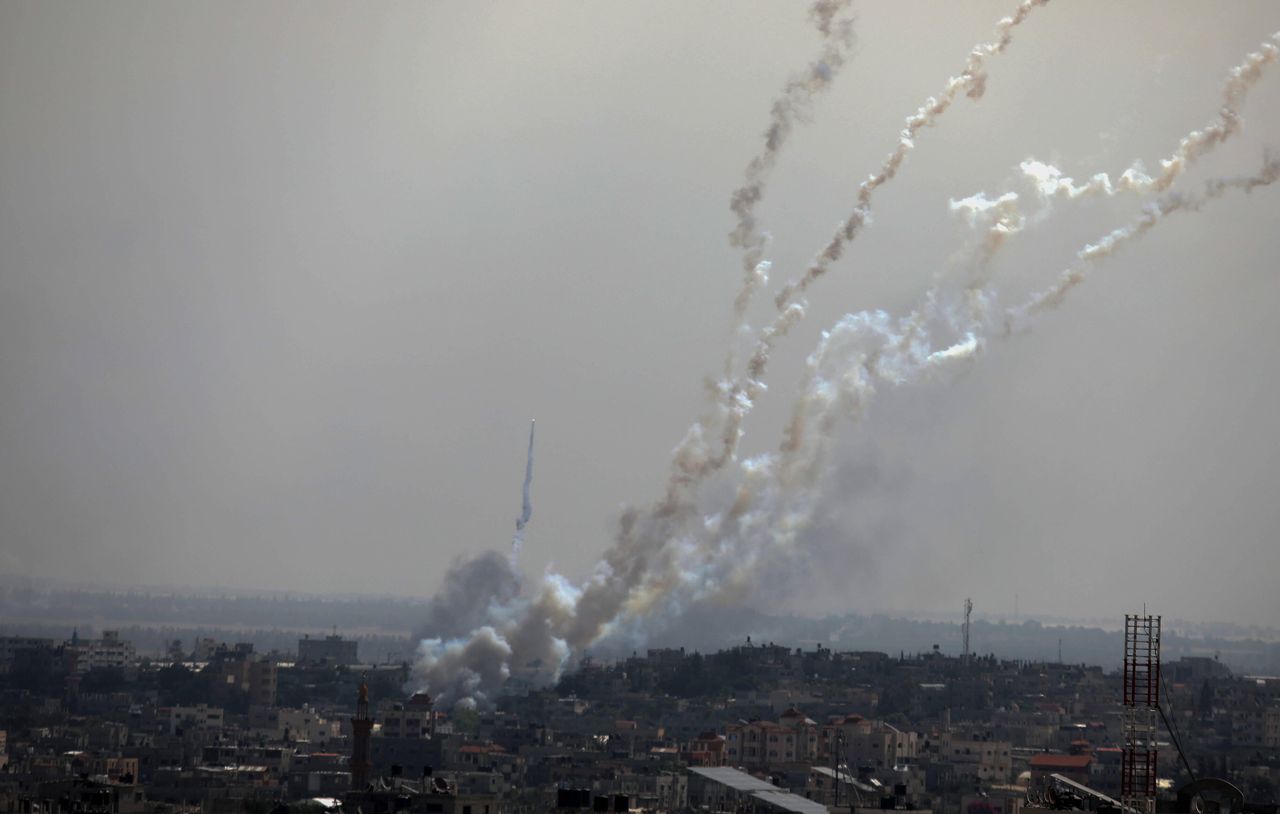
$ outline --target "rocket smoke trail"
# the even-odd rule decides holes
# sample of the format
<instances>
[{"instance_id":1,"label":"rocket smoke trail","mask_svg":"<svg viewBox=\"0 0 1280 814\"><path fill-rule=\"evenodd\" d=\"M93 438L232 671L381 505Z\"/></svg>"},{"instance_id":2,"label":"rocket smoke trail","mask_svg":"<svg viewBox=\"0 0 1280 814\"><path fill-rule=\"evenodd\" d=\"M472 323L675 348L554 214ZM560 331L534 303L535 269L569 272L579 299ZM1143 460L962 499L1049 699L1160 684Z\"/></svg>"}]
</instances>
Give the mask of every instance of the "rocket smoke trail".
<instances>
[{"instance_id":1,"label":"rocket smoke trail","mask_svg":"<svg viewBox=\"0 0 1280 814\"><path fill-rule=\"evenodd\" d=\"M931 125L949 109L961 91L972 100L979 100L985 92L987 77L985 65L987 58L1003 53L1011 43L1013 31L1026 20L1033 9L1046 4L1049 0L1021 0L1013 14L997 22L995 39L975 47L970 53L960 74L949 79L941 96L930 98L907 120L896 147L878 171L861 184L855 207L800 279L784 286L775 299L778 309L784 311L789 303L827 272L831 264L839 260L844 250L870 218L870 204L875 190L892 180L915 145L919 132L925 127Z\"/></svg>"},{"instance_id":2,"label":"rocket smoke trail","mask_svg":"<svg viewBox=\"0 0 1280 814\"><path fill-rule=\"evenodd\" d=\"M1045 5L1049 0L1022 0L1012 14L997 22L995 39L972 48L960 74L949 79L940 97L930 97L906 121L895 148L877 171L861 184L855 208L801 278L784 286L774 299L780 313L762 330L748 359L745 381L720 385L724 426L721 431L722 451L710 463L717 469L736 452L746 417L764 388L764 377L773 349L807 313L804 304L793 301L842 256L845 246L856 238L862 226L870 220L874 191L894 178L914 146L920 130L935 123L950 107L961 91L976 102L986 92L986 60L1005 51L1011 42L1014 29L1022 23L1036 7ZM748 270L747 280L735 301L735 313L739 319L755 289L767 281L768 263L764 262L753 270Z\"/></svg>"},{"instance_id":3,"label":"rocket smoke trail","mask_svg":"<svg viewBox=\"0 0 1280 814\"><path fill-rule=\"evenodd\" d=\"M1140 163L1135 163L1114 181L1105 173L1094 174L1086 183L1077 185L1071 177L1065 177L1056 167L1031 159L1022 163L1021 168L1024 175L1034 181L1042 198L1048 199L1058 197L1069 199L1097 195L1108 197L1124 192L1164 192L1199 159L1238 132L1243 125L1240 110L1250 89L1261 77L1265 68L1280 59L1280 32L1275 32L1256 51L1249 53L1241 63L1230 70L1223 92L1223 102L1215 121L1184 136L1170 156L1160 161L1161 171L1154 177L1148 176Z\"/></svg>"},{"instance_id":4,"label":"rocket smoke trail","mask_svg":"<svg viewBox=\"0 0 1280 814\"><path fill-rule=\"evenodd\" d=\"M744 283L734 301L735 318L740 321L754 292L767 281L767 264L761 265L768 238L758 230L754 209L763 197L768 179L796 120L804 117L814 97L828 88L845 63L853 40L853 19L836 17L851 5L851 0L817 0L809 11L824 39L820 57L804 72L786 82L782 96L772 104L769 125L765 132L763 150L747 164L744 185L733 192L729 206L739 220L730 234L730 244L743 250Z\"/></svg>"},{"instance_id":5,"label":"rocket smoke trail","mask_svg":"<svg viewBox=\"0 0 1280 814\"><path fill-rule=\"evenodd\" d=\"M826 332L806 364L806 376L778 451L747 461L733 506L716 520L715 535L722 545L730 539L733 555L704 564L695 581L680 577L692 564L678 559L664 561L669 571L647 576L655 591L677 585L692 599L740 599L761 584L765 575L794 571L800 534L811 525L821 495L820 484L830 467L829 460L839 421L858 421L879 390L938 378L974 360L987 345L986 335L999 332L999 325L975 323L963 300L949 308L940 304L937 288L931 288L912 312L895 318L879 310L847 315ZM1201 193L1167 193L1152 201L1133 223L1110 232L1079 250L1079 263L1063 275L1064 284L1054 288L1054 297L1036 296L1020 311L1059 305L1067 292L1084 279L1084 270L1150 231L1170 213L1195 211L1231 190L1249 192L1280 180L1280 160L1266 159L1257 173L1249 176L1209 180ZM940 323L935 330L947 339L932 340L929 322Z\"/></svg>"},{"instance_id":6,"label":"rocket smoke trail","mask_svg":"<svg viewBox=\"0 0 1280 814\"><path fill-rule=\"evenodd\" d=\"M951 210L974 230L975 240L935 275L914 308L900 316L874 309L844 316L826 331L808 358L783 436L770 452L741 460L735 454L742 423L760 391L772 345L806 314L802 304L791 300L809 284L802 281L779 294L780 313L762 334L746 369L747 385L722 384L718 397L723 427L719 437L707 437L711 424L697 420L676 448L664 494L652 507L623 513L616 538L584 585L575 585L553 571L526 586L510 563L490 554L456 565L446 579L449 595L461 601L433 603L433 626L425 633L414 679L446 702L487 703L514 676L534 684L554 681L574 654L608 636L643 635L655 618L675 618L694 601L742 599L759 590L768 575L810 554L805 540L824 495L840 425L859 420L879 393L892 388L949 377L977 359L995 338L1008 337L1044 310L1058 306L1100 264L1177 213L1192 213L1233 191L1249 193L1280 180L1280 161L1268 157L1254 175L1210 180L1194 191L1180 188L1184 172L1241 129L1240 108L1249 89L1279 56L1275 35L1230 72L1217 120L1184 136L1153 178L1136 163L1114 181L1100 172L1080 186L1051 165L1029 159L1021 164L1020 183L1030 189L989 198L982 194L951 202ZM1049 217L1054 201L1125 193L1146 197L1139 216L1079 248L1074 261L1045 288L1014 308L1002 305L991 281L993 260L1013 236ZM1004 50L1014 29L1039 2L1024 2L997 27L997 40L974 49L962 75L950 81L944 103L933 99L909 120L898 150L860 190L856 224L825 263L833 263L867 218L871 191L893 177L913 143L915 131L944 111L961 90L976 98L985 86L984 58ZM531 427L524 510L517 524L517 541L529 516L533 431Z\"/></svg>"},{"instance_id":7,"label":"rocket smoke trail","mask_svg":"<svg viewBox=\"0 0 1280 814\"><path fill-rule=\"evenodd\" d=\"M723 384L713 388L712 399L717 403L723 422L721 452L707 464L710 471L721 468L733 453L740 438L742 421L751 406L750 399L741 385L729 385L738 363L738 336L745 331L746 310L757 291L767 283L771 264L763 258L769 237L758 230L755 208L763 198L768 180L796 121L805 119L814 97L829 88L846 61L853 42L853 18L840 16L851 4L851 0L818 0L810 7L810 15L823 39L822 52L806 71L791 78L784 87L783 94L771 105L769 125L765 132L763 150L748 162L744 175L744 184L733 192L730 199L730 208L737 217L737 223L729 235L730 245L742 249L743 281L733 302L733 319L723 369Z\"/></svg>"},{"instance_id":8,"label":"rocket smoke trail","mask_svg":"<svg viewBox=\"0 0 1280 814\"><path fill-rule=\"evenodd\" d=\"M963 300L952 313L942 313L932 290L915 310L897 319L877 310L845 316L825 334L807 363L807 377L778 451L751 464L755 470L768 476L743 480L754 492L738 499L754 512L769 511L767 523L756 520L747 531L766 539L738 545L732 574L723 581L723 590L741 592L758 583L761 570L781 562L794 561L797 534L812 522L818 483L827 470L837 421L857 420L878 390L932 379L974 359L987 346L987 335L1009 335L997 325L966 322ZM1268 158L1254 175L1209 180L1200 193L1168 192L1149 203L1135 220L1080 248L1078 262L1062 274L1057 284L1007 313L1024 321L1032 314L1061 304L1069 292L1087 278L1087 271L1154 228L1172 213L1196 211L1233 189L1247 193L1280 180L1280 160ZM921 325L932 317L940 323L939 334L952 337L937 343ZM963 324L967 332L956 337L954 324Z\"/></svg>"},{"instance_id":9,"label":"rocket smoke trail","mask_svg":"<svg viewBox=\"0 0 1280 814\"><path fill-rule=\"evenodd\" d=\"M810 493L824 469L836 418L858 417L876 382L901 385L974 358L986 344L982 336L999 328L984 321L992 293L983 291L992 258L1028 220L1017 208L1018 194L1010 192L991 200L980 194L951 204L952 211L965 215L971 226L986 225L985 233L962 267L970 273L961 301L947 308L939 302L940 272L916 309L895 321L879 311L850 315L825 334L807 365L807 374L779 451L770 460L755 463L755 470L771 472L774 483L753 479L757 491ZM1280 179L1280 161L1268 157L1255 175L1206 181L1202 193L1165 193L1148 202L1139 218L1080 248L1077 263L1062 273L1054 286L1006 312L1004 335L1015 322L1025 322L1029 314L1060 304L1070 290L1083 281L1089 269L1156 226L1165 216L1181 211L1194 211L1231 190L1249 192ZM1087 194L1165 191L1195 162L1240 129L1239 109L1249 88L1261 77L1261 68L1276 61L1278 32L1230 72L1219 117L1223 129L1210 126L1182 137L1173 156L1160 162L1164 171L1158 179L1147 178L1137 163L1121 177L1128 180L1113 185L1102 172L1092 177ZM1034 182L1043 203L1056 193L1075 198L1078 189L1057 170L1040 162L1024 162L1023 175ZM794 542L796 525L808 524L815 501L791 499L788 508L789 541L774 535L770 561L791 556L785 544ZM740 557L728 589L742 590L754 582L758 557ZM935 350L927 335L927 323L941 318L957 341ZM840 376L822 372L829 358L836 358ZM761 499L739 494L739 505L761 505ZM1052 190L1046 190L1045 177L1057 180ZM1026 171L1034 163L1043 171Z\"/></svg>"},{"instance_id":10,"label":"rocket smoke trail","mask_svg":"<svg viewBox=\"0 0 1280 814\"><path fill-rule=\"evenodd\" d=\"M1280 59L1280 32L1276 32L1229 71L1217 120L1182 137L1171 156L1160 161L1161 171L1155 178L1146 173L1141 162L1134 161L1114 182L1106 172L1094 173L1085 184L1078 184L1056 167L1031 158L1020 163L1021 175L1032 184L1041 208L1029 216L1020 211L1018 193L1007 192L992 200L981 193L951 203L951 210L964 216L971 226L989 224L974 265L978 271L966 290L972 296L986 281L986 274L996 251L1031 222L1037 222L1048 215L1054 200L1093 196L1112 197L1125 193L1137 194L1166 192L1186 171L1243 127L1240 110L1250 89L1261 77L1265 68ZM1057 301L1086 274L1086 267L1065 270L1057 285L1020 306L1007 310L1005 330L1013 330L1032 311L1038 311ZM1146 231L1142 224L1192 204L1168 197L1149 201L1143 217L1125 229ZM1090 260L1110 253L1129 236L1123 228L1082 249L1079 260ZM1240 179L1211 182L1219 187L1237 187ZM1216 198L1224 189L1205 193ZM1266 178L1266 164L1258 177Z\"/></svg>"},{"instance_id":11,"label":"rocket smoke trail","mask_svg":"<svg viewBox=\"0 0 1280 814\"><path fill-rule=\"evenodd\" d=\"M1040 311L1060 305L1069 292L1085 280L1092 267L1100 261L1111 256L1124 245L1145 234L1170 214L1181 211L1197 211L1208 202L1233 189L1238 189L1248 193L1261 186L1268 186L1280 178L1280 161L1268 157L1259 171L1251 176L1210 180L1201 194L1170 192L1145 205L1141 215L1132 222L1109 233L1082 248L1077 254L1077 263L1062 272L1055 284L1008 311L1007 329L1011 331L1023 325L1028 317Z\"/></svg>"},{"instance_id":12,"label":"rocket smoke trail","mask_svg":"<svg viewBox=\"0 0 1280 814\"><path fill-rule=\"evenodd\" d=\"M533 459L535 422L531 419L526 466L522 489L522 507L520 516L515 520L515 531L512 541L512 557L513 563L518 557L524 541L524 530L532 515L532 507L530 494L533 472L534 457Z\"/></svg>"}]
</instances>

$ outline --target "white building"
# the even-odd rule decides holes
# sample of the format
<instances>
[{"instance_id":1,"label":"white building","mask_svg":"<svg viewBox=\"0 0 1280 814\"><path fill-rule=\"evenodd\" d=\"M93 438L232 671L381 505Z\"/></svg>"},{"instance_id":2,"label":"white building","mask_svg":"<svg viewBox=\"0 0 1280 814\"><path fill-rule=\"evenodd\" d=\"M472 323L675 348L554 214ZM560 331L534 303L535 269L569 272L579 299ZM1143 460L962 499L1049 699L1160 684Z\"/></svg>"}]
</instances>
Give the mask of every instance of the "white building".
<instances>
[{"instance_id":1,"label":"white building","mask_svg":"<svg viewBox=\"0 0 1280 814\"><path fill-rule=\"evenodd\" d=\"M312 707L307 706L302 708L281 708L274 710L276 737L281 740L306 741L315 744L323 744L338 737L340 733L340 722L327 720Z\"/></svg>"},{"instance_id":2,"label":"white building","mask_svg":"<svg viewBox=\"0 0 1280 814\"><path fill-rule=\"evenodd\" d=\"M75 669L77 673L84 674L94 669L111 668L122 668L133 666L137 660L135 646L130 642L120 639L118 630L104 630L100 640L84 640L74 636L66 646L67 650L75 654Z\"/></svg>"},{"instance_id":3,"label":"white building","mask_svg":"<svg viewBox=\"0 0 1280 814\"><path fill-rule=\"evenodd\" d=\"M221 708L200 704L195 706L185 707L170 707L159 710L161 720L168 721L169 734L176 734L180 732L201 731L221 731L224 721L224 714Z\"/></svg>"},{"instance_id":4,"label":"white building","mask_svg":"<svg viewBox=\"0 0 1280 814\"><path fill-rule=\"evenodd\" d=\"M411 738L432 738L435 732L434 702L427 693L415 693L406 703L394 703L390 709L380 710L381 725L379 734L386 737Z\"/></svg>"}]
</instances>

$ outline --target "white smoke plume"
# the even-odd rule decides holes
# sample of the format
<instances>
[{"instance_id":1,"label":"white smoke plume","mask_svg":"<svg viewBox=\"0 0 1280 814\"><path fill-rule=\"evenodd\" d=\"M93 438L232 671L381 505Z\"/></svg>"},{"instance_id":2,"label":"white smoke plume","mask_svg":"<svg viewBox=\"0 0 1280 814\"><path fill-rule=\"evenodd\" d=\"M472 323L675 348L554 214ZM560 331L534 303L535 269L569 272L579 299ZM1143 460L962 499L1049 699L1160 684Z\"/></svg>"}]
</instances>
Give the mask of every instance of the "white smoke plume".
<instances>
[{"instance_id":1,"label":"white smoke plume","mask_svg":"<svg viewBox=\"0 0 1280 814\"><path fill-rule=\"evenodd\" d=\"M961 215L975 231L980 229L983 237L969 259L973 274L966 291L974 320L983 317L988 299L978 294L987 281L992 259L1001 248L1029 224L1041 222L1050 215L1054 201L1096 196L1113 197L1122 194L1164 193L1198 161L1241 130L1244 122L1240 111L1249 91L1262 76L1265 68L1280 58L1280 32L1276 32L1228 72L1218 117L1207 126L1190 131L1180 139L1172 155L1160 161L1161 172L1154 177L1147 174L1141 161L1134 161L1114 182L1106 172L1095 173L1082 185L1056 167L1033 158L1022 162L1019 169L1024 180L1032 186L1038 205L1029 215L1020 208L1021 196L1011 190L991 199L981 193L950 203L951 212ZM1091 261L1111 254L1121 243L1149 228L1163 214L1196 205L1175 195L1150 200L1138 221L1103 237L1081 250L1080 261ZM1029 314L1055 303L1087 273L1088 264L1064 270L1057 284L1006 313L1006 330L1011 330ZM1247 192L1251 187L1244 178L1211 181L1206 193L1215 198L1228 188L1243 185ZM1266 177L1268 165L1264 165L1259 177Z\"/></svg>"},{"instance_id":2,"label":"white smoke plume","mask_svg":"<svg viewBox=\"0 0 1280 814\"><path fill-rule=\"evenodd\" d=\"M803 543L819 508L839 426L858 421L881 391L948 376L970 364L994 338L1005 337L1043 310L1059 305L1101 263L1178 212L1194 212L1230 191L1250 192L1280 180L1280 162L1268 157L1255 175L1211 180L1194 192L1173 189L1185 170L1240 129L1239 108L1248 89L1276 56L1274 37L1231 72L1219 121L1185 136L1156 177L1147 177L1136 164L1115 183L1094 177L1081 186L1046 164L1024 163L1022 171L1041 207L1029 215L1020 210L1021 197L1013 191L993 198L977 195L951 205L978 233L973 243L933 280L915 308L899 317L877 309L844 316L825 332L808 359L791 416L774 451L742 460L734 454L741 424L761 388L770 349L804 314L803 305L790 299L808 283L784 289L777 300L783 312L762 332L746 372L750 388L723 384L718 395L729 416L719 437L708 437L708 423L696 421L673 453L672 471L661 499L648 509L623 513L617 537L585 584L577 587L551 571L535 584L524 585L509 563L491 557L483 568L460 563L446 581L450 592L469 595L487 579L499 588L486 602L464 601L457 615L444 614L425 634L415 679L446 702L486 703L505 686L553 682L574 654L610 635L641 635L653 616L675 617L692 602L706 599L733 600L751 594L768 568L804 554ZM992 260L1014 235L1049 216L1052 199L1122 192L1149 196L1138 218L1081 247L1074 263L1043 290L1018 306L1000 309L998 292L990 286ZM998 39L975 49L961 77L951 81L945 105L932 100L919 115L936 118L962 88L975 98L986 85L982 59L1005 49L1012 31L1038 3L1025 2L998 27ZM859 197L862 215L843 242L851 240L869 213L870 190L892 178L902 160L890 158L887 168L864 185ZM912 144L906 138L895 155L905 156Z\"/></svg>"},{"instance_id":3,"label":"white smoke plume","mask_svg":"<svg viewBox=\"0 0 1280 814\"><path fill-rule=\"evenodd\" d=\"M447 640L465 636L492 621L497 613L517 600L523 587L522 581L508 559L491 550L472 557L456 561L450 566L440 592L431 600L422 626L415 634L417 638L438 638Z\"/></svg>"},{"instance_id":4,"label":"white smoke plume","mask_svg":"<svg viewBox=\"0 0 1280 814\"><path fill-rule=\"evenodd\" d=\"M768 552L768 557L740 557L732 587L739 592L759 584L762 567L776 573L778 564L792 558L796 531L812 524L815 489L826 470L836 418L861 418L862 405L874 394L876 385L902 385L922 380L977 356L991 333L1008 333L1035 313L1060 304L1097 264L1153 228L1170 213L1196 210L1233 189L1247 193L1280 179L1280 161L1267 157L1255 175L1207 180L1201 193L1164 193L1148 201L1139 217L1080 248L1076 264L1062 272L1054 285L1005 312L1003 332L988 317L996 292L985 290L994 256L1026 226L1029 218L1019 208L1020 195L1010 191L991 199L980 193L949 205L980 235L979 240L938 274L916 308L898 320L878 311L847 316L825 334L808 362L806 377L778 453L755 462L755 472L771 472L774 482L758 488L762 493L789 491L808 499L788 501L786 514L762 525L771 532L770 545L740 546L741 550ZM1023 177L1031 181L1043 207L1029 217L1039 222L1050 215L1049 202L1060 196L1166 191L1185 171L1242 127L1239 109L1249 88L1260 78L1263 67L1275 61L1279 32L1229 72L1218 128L1213 125L1185 135L1157 178L1147 178L1136 161L1114 186L1104 173L1095 174L1083 189L1049 165L1028 159L1021 167ZM946 306L941 284L952 267L965 273L958 295ZM931 323L953 342L937 349L929 337ZM827 358L837 359L836 371L822 372ZM760 504L759 498L740 496L743 505Z\"/></svg>"},{"instance_id":5,"label":"white smoke plume","mask_svg":"<svg viewBox=\"0 0 1280 814\"><path fill-rule=\"evenodd\" d=\"M727 576L717 578L717 588L730 598L745 595L763 582L763 574L794 568L802 533L812 525L821 496L821 484L828 473L838 423L859 420L876 393L886 388L915 384L953 373L976 358L995 336L1008 336L1008 328L994 321L979 319L964 297L945 307L936 287L908 314L895 318L880 310L844 316L822 339L808 360L806 378L779 451L748 462L751 477L744 477L737 503L748 508L749 521L732 528L734 557L723 558ZM1077 254L1078 262L1062 274L1056 285L1007 312L1006 325L1017 319L1023 325L1032 314L1061 304L1069 292L1086 279L1088 271L1177 212L1194 212L1231 190L1249 192L1280 180L1280 161L1267 156L1258 172L1247 176L1209 180L1200 193L1168 192L1151 201L1137 219L1083 246ZM994 292L983 292L985 298L994 298Z\"/></svg>"},{"instance_id":6,"label":"white smoke plume","mask_svg":"<svg viewBox=\"0 0 1280 814\"><path fill-rule=\"evenodd\" d=\"M785 311L787 305L828 271L831 265L840 259L846 247L870 219L872 198L876 190L894 178L909 154L913 150L920 131L926 126L930 126L949 109L961 92L975 101L984 95L987 81L986 62L988 58L1003 53L1011 43L1014 30L1025 21L1035 8L1045 5L1049 0L1022 0L1013 13L996 23L996 38L972 49L960 74L949 79L940 96L928 98L916 112L907 119L896 147L877 171L861 184L854 209L839 227L826 246L814 259L801 278L785 285L774 299L778 309Z\"/></svg>"},{"instance_id":7,"label":"white smoke plume","mask_svg":"<svg viewBox=\"0 0 1280 814\"><path fill-rule=\"evenodd\" d=\"M731 461L741 435L742 423L764 386L763 377L770 349L804 314L803 305L792 303L766 328L748 364L748 386L721 384L722 423L717 451L708 443L708 422L696 421L676 449L664 497L647 511L627 511L621 519L618 537L574 601L567 625L553 626L547 617L542 636L521 635L527 648L504 655L506 662L538 668L555 663L558 670L569 652L584 648L614 630L619 618L634 617L658 610L663 597L675 597L678 582L670 566L683 560L678 554L700 550L687 531L702 521L697 502L700 485ZM501 649L477 644L471 651L464 642L437 639L425 639L418 677L447 698L476 698L475 676L498 677L495 669L462 670L454 666L458 660L497 658ZM984 59L1007 48L1013 28L1036 6L1048 0L1022 0L1014 14L997 24L997 40L974 48L960 77L950 79L945 103L930 99L925 113L908 119L908 132L913 133L942 114L961 88L977 99L985 86ZM517 620L533 609L522 600L494 610L494 622L480 641L488 641L491 634L504 642L517 633ZM558 575L548 574L544 581L553 588L542 592L536 606L564 607L552 599L564 596L567 587ZM839 4L817 4L819 29L839 11ZM878 187L896 172L906 153L901 141L890 171L882 170ZM655 582L653 576L662 572L671 578ZM741 466L749 477L753 467ZM684 570L695 575L706 569ZM780 139L768 147L781 147ZM732 520L745 512L734 511Z\"/></svg>"},{"instance_id":8,"label":"white smoke plume","mask_svg":"<svg viewBox=\"0 0 1280 814\"><path fill-rule=\"evenodd\" d=\"M1077 254L1077 262L1062 272L1055 283L1007 312L1007 330L1011 332L1024 326L1028 318L1041 311L1060 305L1069 293L1085 280L1095 265L1116 253L1119 249L1148 232L1169 215L1181 211L1197 211L1207 203L1232 190L1238 189L1248 193L1258 187L1273 184L1280 175L1280 161L1268 157L1259 171L1253 175L1241 177L1209 180L1201 193L1169 192L1146 204L1141 215L1132 222L1116 229L1081 248Z\"/></svg>"},{"instance_id":9,"label":"white smoke plume","mask_svg":"<svg viewBox=\"0 0 1280 814\"><path fill-rule=\"evenodd\" d=\"M735 319L740 321L755 291L767 282L768 263L763 263L763 254L769 238L758 230L755 208L763 198L768 180L796 121L806 119L814 98L830 86L846 62L853 39L853 18L840 16L851 4L851 0L817 0L810 9L810 14L823 38L821 54L805 71L793 77L786 83L782 94L771 106L769 127L765 130L763 150L747 164L743 185L731 194L730 207L738 220L730 236L730 244L743 250L744 283L734 300Z\"/></svg>"},{"instance_id":10,"label":"white smoke plume","mask_svg":"<svg viewBox=\"0 0 1280 814\"><path fill-rule=\"evenodd\" d=\"M534 459L534 442L535 422L531 419L528 449L525 472L522 488L522 507L520 516L515 520L515 531L512 541L512 550L511 554L513 563L517 560L525 538L525 528L532 516L531 489Z\"/></svg>"},{"instance_id":11,"label":"white smoke plume","mask_svg":"<svg viewBox=\"0 0 1280 814\"><path fill-rule=\"evenodd\" d=\"M976 101L984 94L987 80L985 64L988 57L1002 53L1011 42L1014 29L1024 21L1033 9L1049 0L1022 0L1013 13L997 22L995 40L973 47L960 74L949 79L941 97L931 97L907 119L897 144L878 171L861 184L855 209L800 280L786 284L774 300L780 312L761 332L748 359L745 380L734 380L735 346L731 344L725 367L725 379L713 386L713 399L719 408L721 450L705 458L705 422L699 422L685 439L689 454L678 453L678 457L704 461L702 475L720 469L736 453L745 420L765 387L764 378L771 355L775 347L806 314L805 304L791 301L808 287L842 254L845 246L855 238L862 225L870 219L870 205L875 190L894 178L914 145L920 129L935 124L962 91ZM739 225L731 237L735 244L748 247L743 259L746 278L734 302L735 336L740 331L745 310L756 290L768 282L769 262L761 258L767 239L755 233L751 209L763 190L763 184L752 184L754 160L748 169L748 184L734 195L732 208L739 216ZM764 169L771 169L777 152L767 139ZM828 6L829 16L837 13Z\"/></svg>"},{"instance_id":12,"label":"white smoke plume","mask_svg":"<svg viewBox=\"0 0 1280 814\"><path fill-rule=\"evenodd\" d=\"M1276 62L1280 54L1280 32L1275 32L1256 51L1249 53L1241 63L1231 69L1223 93L1223 103L1215 120L1202 128L1194 130L1184 136L1170 156L1160 161L1161 170L1155 177L1148 175L1140 162L1135 162L1113 181L1107 173L1096 173L1081 185L1055 167L1031 158L1021 164L1022 174L1033 182L1042 199L1072 199L1090 196L1110 197L1123 192L1143 193L1164 192L1198 160L1240 131L1243 121L1240 110L1250 90L1262 76L1265 68Z\"/></svg>"},{"instance_id":13,"label":"white smoke plume","mask_svg":"<svg viewBox=\"0 0 1280 814\"><path fill-rule=\"evenodd\" d=\"M733 318L721 383L711 385L713 402L720 414L698 422L705 426L721 420L721 450L708 461L707 471L718 470L730 459L740 439L742 421L751 408L753 396L747 393L741 383L730 384L738 364L738 337L744 333L747 309L758 290L767 284L771 263L763 258L770 237L759 230L755 209L764 196L769 178L797 121L806 121L814 98L829 88L848 59L853 40L853 16L845 14L852 0L818 0L810 8L810 15L823 39L821 54L804 71L791 78L770 108L770 122L765 131L763 149L747 163L743 183L730 197L730 208L738 220L729 235L730 245L742 250L743 282L733 302Z\"/></svg>"}]
</instances>

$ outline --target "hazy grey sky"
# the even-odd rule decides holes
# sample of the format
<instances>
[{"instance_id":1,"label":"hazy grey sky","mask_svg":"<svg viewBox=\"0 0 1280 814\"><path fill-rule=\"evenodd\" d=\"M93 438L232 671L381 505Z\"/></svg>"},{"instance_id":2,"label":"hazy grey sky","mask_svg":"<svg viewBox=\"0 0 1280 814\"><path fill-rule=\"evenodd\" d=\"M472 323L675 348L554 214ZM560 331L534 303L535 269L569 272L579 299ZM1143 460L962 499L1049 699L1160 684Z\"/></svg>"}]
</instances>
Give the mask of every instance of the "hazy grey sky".
<instances>
[{"instance_id":1,"label":"hazy grey sky","mask_svg":"<svg viewBox=\"0 0 1280 814\"><path fill-rule=\"evenodd\" d=\"M610 540L620 508L657 498L670 449L703 405L703 376L718 372L739 274L727 204L785 80L818 50L802 3L61 3L5 1L0 18L0 572L110 582L430 594L454 556L508 545L519 504L528 418L538 418L538 456L523 567L536 574L548 563L581 577ZM892 392L848 438L812 548L825 559L764 604L799 609L957 609L971 595L978 615L1021 612L1113 616L1142 604L1168 616L1280 624L1280 434L1276 431L1280 192L1270 187L1172 220L1115 259L1029 334L998 343L959 381ZM747 427L748 452L775 446L788 397L819 331L848 310L909 307L966 234L947 211L947 199L1006 187L1020 160L1034 155L1081 175L1167 156L1183 133L1215 116L1226 71L1280 26L1276 4L1055 0L1021 27L1008 53L991 61L986 97L958 103L876 200L876 222L811 294L812 314L778 355L769 395ZM775 280L795 274L848 213L859 183L894 145L903 118L943 85L1014 2L860 3L854 58L785 151L760 214L774 237ZM1043 285L1080 245L1134 215L1133 201L1078 201L1023 237L998 266L1011 291ZM1194 171L1190 181L1253 170L1267 144L1280 147L1280 67L1249 95L1245 131Z\"/></svg>"}]
</instances>

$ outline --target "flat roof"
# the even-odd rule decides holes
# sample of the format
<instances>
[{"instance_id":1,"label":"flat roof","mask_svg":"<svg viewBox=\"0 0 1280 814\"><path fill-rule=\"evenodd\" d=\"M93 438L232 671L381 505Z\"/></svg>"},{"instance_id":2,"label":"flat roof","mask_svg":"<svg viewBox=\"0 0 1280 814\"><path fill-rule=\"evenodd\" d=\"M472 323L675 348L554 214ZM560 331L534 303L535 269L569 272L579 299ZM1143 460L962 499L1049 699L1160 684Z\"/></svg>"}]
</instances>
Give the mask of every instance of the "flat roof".
<instances>
[{"instance_id":1,"label":"flat roof","mask_svg":"<svg viewBox=\"0 0 1280 814\"><path fill-rule=\"evenodd\" d=\"M820 803L780 789L775 788L770 791L758 791L751 793L752 797L780 809L797 814L829 814L827 807Z\"/></svg>"},{"instance_id":2,"label":"flat roof","mask_svg":"<svg viewBox=\"0 0 1280 814\"><path fill-rule=\"evenodd\" d=\"M883 789L863 782L852 776L847 771L839 771L839 777L840 781L867 793L881 793ZM813 765L811 771L821 774L833 779L837 778L837 773L829 767Z\"/></svg>"},{"instance_id":3,"label":"flat roof","mask_svg":"<svg viewBox=\"0 0 1280 814\"><path fill-rule=\"evenodd\" d=\"M745 792L762 791L774 791L779 790L770 783L734 768L728 767L690 767L689 771L739 791Z\"/></svg>"},{"instance_id":4,"label":"flat roof","mask_svg":"<svg viewBox=\"0 0 1280 814\"><path fill-rule=\"evenodd\" d=\"M781 789L765 781L739 770L728 767L690 767L689 771L743 793L749 794L752 798L778 809L796 814L828 814L827 806Z\"/></svg>"},{"instance_id":5,"label":"flat roof","mask_svg":"<svg viewBox=\"0 0 1280 814\"><path fill-rule=\"evenodd\" d=\"M1122 803L1098 791L1077 782L1060 774L1051 774L1052 779L1117 808L1123 808Z\"/></svg>"}]
</instances>

